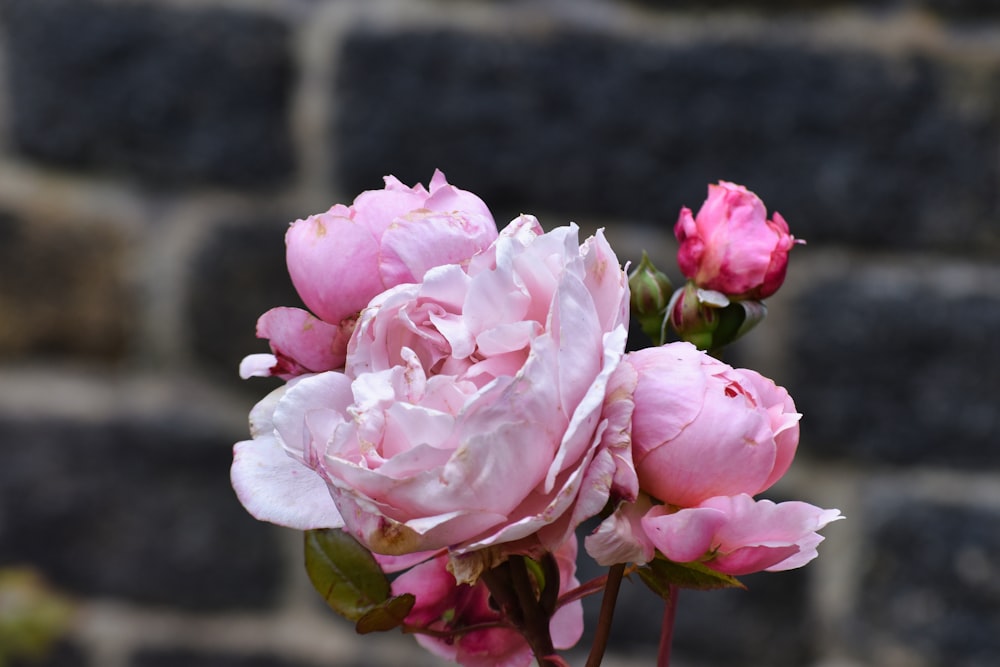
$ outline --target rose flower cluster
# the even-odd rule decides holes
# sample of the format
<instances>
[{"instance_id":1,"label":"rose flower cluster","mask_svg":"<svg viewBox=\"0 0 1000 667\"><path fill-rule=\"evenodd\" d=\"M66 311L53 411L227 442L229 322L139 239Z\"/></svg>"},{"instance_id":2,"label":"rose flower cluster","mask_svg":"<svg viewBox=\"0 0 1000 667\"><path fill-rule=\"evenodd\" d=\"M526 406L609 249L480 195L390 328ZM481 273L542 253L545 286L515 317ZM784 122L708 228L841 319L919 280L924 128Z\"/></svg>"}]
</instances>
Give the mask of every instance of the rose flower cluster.
<instances>
[{"instance_id":1,"label":"rose flower cluster","mask_svg":"<svg viewBox=\"0 0 1000 667\"><path fill-rule=\"evenodd\" d=\"M394 573L390 594L400 605L379 607L431 652L466 665L564 664L554 651L574 646L583 632L581 597L592 591L575 579L578 525L595 515L605 518L585 540L585 551L599 563L645 569L666 562L726 581L733 575L798 568L815 557L821 528L840 515L805 503L755 499L787 471L797 449L800 417L788 392L754 371L732 368L710 355L753 321L784 278L788 253L795 241L780 215L768 221L762 202L745 188L725 182L713 187L698 216L683 208L676 229L686 286L673 293L663 275L641 267L629 278L602 232L582 241L575 224L545 231L533 216L521 215L498 232L491 211L478 196L450 185L438 171L425 189L387 177L383 188L290 225L286 237L288 273L307 310L279 306L260 316L256 333L269 341L271 353L248 356L240 366L242 376L276 376L286 381L251 410L251 439L235 445L231 481L242 504L258 519L306 531L337 530L353 539L381 572ZM660 345L625 354L630 313L649 318L651 288ZM662 345L671 327L680 340Z\"/></svg>"}]
</instances>

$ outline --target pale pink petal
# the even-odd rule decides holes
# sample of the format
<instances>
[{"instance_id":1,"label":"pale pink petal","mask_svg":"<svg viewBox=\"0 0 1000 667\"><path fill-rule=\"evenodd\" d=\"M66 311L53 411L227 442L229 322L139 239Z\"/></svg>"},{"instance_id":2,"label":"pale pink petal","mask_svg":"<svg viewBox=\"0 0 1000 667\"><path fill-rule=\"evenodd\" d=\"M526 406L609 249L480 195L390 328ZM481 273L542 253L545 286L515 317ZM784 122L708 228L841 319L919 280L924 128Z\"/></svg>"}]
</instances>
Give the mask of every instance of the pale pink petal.
<instances>
[{"instance_id":1,"label":"pale pink petal","mask_svg":"<svg viewBox=\"0 0 1000 667\"><path fill-rule=\"evenodd\" d=\"M448 183L443 173L439 170L435 170L430 183L430 195L425 202L424 206L432 211L445 212L463 211L488 221L493 230L493 237L490 242L496 238L496 229L491 212L483 200L471 192L459 189Z\"/></svg>"},{"instance_id":2,"label":"pale pink petal","mask_svg":"<svg viewBox=\"0 0 1000 667\"><path fill-rule=\"evenodd\" d=\"M713 542L719 529L726 524L728 517L724 512L713 508L688 508L671 513L667 506L659 505L649 510L642 520L642 526L649 538L660 552L669 559L678 562L689 562L699 559L713 548Z\"/></svg>"},{"instance_id":3,"label":"pale pink petal","mask_svg":"<svg viewBox=\"0 0 1000 667\"><path fill-rule=\"evenodd\" d=\"M379 239L368 226L349 218L321 213L293 223L286 234L286 251L289 273L296 290L308 308L326 322L335 324L355 315L377 294L386 288L378 273L364 268L376 266L379 252Z\"/></svg>"},{"instance_id":4,"label":"pale pink petal","mask_svg":"<svg viewBox=\"0 0 1000 667\"><path fill-rule=\"evenodd\" d=\"M693 345L685 343L673 343L657 348L651 348L629 353L625 358L644 380L637 385L634 396L635 408L633 415L633 456L638 467L650 451L677 437L699 415L707 379L702 369L702 356Z\"/></svg>"},{"instance_id":5,"label":"pale pink petal","mask_svg":"<svg viewBox=\"0 0 1000 667\"><path fill-rule=\"evenodd\" d=\"M593 301L601 329L608 332L621 324L628 322L629 312L629 301L627 276L621 269L617 258L607 241L601 229L582 244L581 251L584 261L584 282Z\"/></svg>"},{"instance_id":6,"label":"pale pink petal","mask_svg":"<svg viewBox=\"0 0 1000 667\"><path fill-rule=\"evenodd\" d=\"M423 208L428 194L425 188L419 184L412 188L406 186L392 176L384 177L385 186L383 190L365 191L356 197L351 208L353 219L369 230L375 238L381 238L382 234L399 218L412 211Z\"/></svg>"},{"instance_id":7,"label":"pale pink petal","mask_svg":"<svg viewBox=\"0 0 1000 667\"><path fill-rule=\"evenodd\" d=\"M251 377L268 377L272 375L272 368L276 365L278 361L276 356L272 354L252 354L245 357L241 362L239 368L239 374L242 379L247 379Z\"/></svg>"},{"instance_id":8,"label":"pale pink petal","mask_svg":"<svg viewBox=\"0 0 1000 667\"><path fill-rule=\"evenodd\" d=\"M343 366L346 355L347 344L353 330L354 320L347 320L339 326L322 321L306 311L296 308L280 307L269 310L260 317L257 323L257 337L268 339L277 361L272 369L272 374L284 377L332 370Z\"/></svg>"},{"instance_id":9,"label":"pale pink petal","mask_svg":"<svg viewBox=\"0 0 1000 667\"><path fill-rule=\"evenodd\" d=\"M634 562L641 565L651 561L654 556L654 545L647 535L641 520L652 507L648 496L641 495L634 503L624 502L620 504L613 514L606 518L591 535L585 538L585 547L588 554L600 565L607 566L619 563Z\"/></svg>"},{"instance_id":10,"label":"pale pink petal","mask_svg":"<svg viewBox=\"0 0 1000 667\"><path fill-rule=\"evenodd\" d=\"M583 609L582 602L578 600L564 606L557 610L550 621L550 630L555 649L563 650L571 648L577 644L582 636L584 628ZM575 535L571 535L564 543L553 552L560 572L560 593L564 593L577 587L581 582L575 577L578 548L578 543Z\"/></svg>"},{"instance_id":11,"label":"pale pink petal","mask_svg":"<svg viewBox=\"0 0 1000 667\"><path fill-rule=\"evenodd\" d=\"M425 210L411 212L395 220L382 235L378 269L385 285L393 285L420 281L428 270L436 266L452 264L464 265L477 253L488 247L498 235L492 219L459 212L441 213Z\"/></svg>"},{"instance_id":12,"label":"pale pink petal","mask_svg":"<svg viewBox=\"0 0 1000 667\"><path fill-rule=\"evenodd\" d=\"M318 474L287 454L273 436L261 435L252 440L237 443L234 448L234 457L231 469L231 482L239 500L251 515L258 519L301 530L343 527L343 522L324 481Z\"/></svg>"},{"instance_id":13,"label":"pale pink petal","mask_svg":"<svg viewBox=\"0 0 1000 667\"><path fill-rule=\"evenodd\" d=\"M585 394L577 399L575 408L548 471L546 478L546 491L551 490L555 477L583 455L584 450L593 446L593 434L601 417L601 413L607 393L608 383L618 365L624 350L627 332L622 325L602 338L603 357L600 370L591 382ZM560 366L575 363L573 358L560 359Z\"/></svg>"},{"instance_id":14,"label":"pale pink petal","mask_svg":"<svg viewBox=\"0 0 1000 667\"><path fill-rule=\"evenodd\" d=\"M795 455L799 440L799 421L802 415L796 411L794 403L787 390L778 386L771 380L750 369L739 369L751 381L755 389L760 403L767 409L774 437L776 452L774 467L771 473L754 495L768 489L782 477L790 467Z\"/></svg>"},{"instance_id":15,"label":"pale pink petal","mask_svg":"<svg viewBox=\"0 0 1000 667\"><path fill-rule=\"evenodd\" d=\"M325 449L325 441L315 442L313 434L308 427L306 418L309 413L322 411L327 414L332 411L342 413L351 402L352 397L350 380L340 372L330 372L304 377L289 387L275 408L273 419L278 442L292 455L308 465L313 458L310 454L314 449L321 452ZM342 415L340 421L344 421Z\"/></svg>"},{"instance_id":16,"label":"pale pink petal","mask_svg":"<svg viewBox=\"0 0 1000 667\"><path fill-rule=\"evenodd\" d=\"M780 568L780 564L791 558L801 550L797 544L785 544L774 546L766 546L762 545L742 547L727 554L719 554L711 560L708 566L721 573L738 576L776 568Z\"/></svg>"}]
</instances>

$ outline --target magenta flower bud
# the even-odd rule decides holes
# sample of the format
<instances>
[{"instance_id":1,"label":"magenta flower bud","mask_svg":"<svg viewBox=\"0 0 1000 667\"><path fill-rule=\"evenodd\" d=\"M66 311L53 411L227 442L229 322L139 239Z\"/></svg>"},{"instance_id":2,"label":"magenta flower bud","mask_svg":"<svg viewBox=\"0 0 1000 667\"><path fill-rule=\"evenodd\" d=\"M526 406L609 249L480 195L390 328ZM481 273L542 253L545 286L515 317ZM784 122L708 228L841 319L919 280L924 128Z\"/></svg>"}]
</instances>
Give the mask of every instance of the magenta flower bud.
<instances>
[{"instance_id":1,"label":"magenta flower bud","mask_svg":"<svg viewBox=\"0 0 1000 667\"><path fill-rule=\"evenodd\" d=\"M764 299L778 290L785 278L789 249L798 241L791 235L784 219L776 212L769 221L763 202L745 187L720 180L719 185L709 185L708 197L695 218L689 208L683 208L674 229L679 244L678 261L682 272L700 288L721 292L733 299Z\"/></svg>"}]
</instances>

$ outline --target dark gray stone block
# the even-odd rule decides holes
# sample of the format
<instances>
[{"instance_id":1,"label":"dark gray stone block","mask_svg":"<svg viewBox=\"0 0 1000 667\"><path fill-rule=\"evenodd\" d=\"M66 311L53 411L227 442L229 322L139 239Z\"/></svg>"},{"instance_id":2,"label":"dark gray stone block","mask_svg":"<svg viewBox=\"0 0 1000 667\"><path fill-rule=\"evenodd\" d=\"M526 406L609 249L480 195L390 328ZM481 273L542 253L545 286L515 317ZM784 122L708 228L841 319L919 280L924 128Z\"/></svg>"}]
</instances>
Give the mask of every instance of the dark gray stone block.
<instances>
[{"instance_id":1,"label":"dark gray stone block","mask_svg":"<svg viewBox=\"0 0 1000 667\"><path fill-rule=\"evenodd\" d=\"M1000 331L1000 299L990 293L986 284L982 294L954 295L940 288L932 271L891 281L870 272L862 271L811 287L794 305L794 340L790 353L792 376L788 386L803 417L801 434L810 454L867 462L950 466L994 470L1000 463L1000 453L995 445L1000 435L1000 414L997 410L996 388L1000 379L1000 348L996 345L995 332Z\"/></svg>"},{"instance_id":2,"label":"dark gray stone block","mask_svg":"<svg viewBox=\"0 0 1000 667\"><path fill-rule=\"evenodd\" d=\"M196 652L189 650L162 650L146 649L135 654L129 663L130 667L313 667L305 663L287 660L276 656L260 655L244 655Z\"/></svg>"},{"instance_id":3,"label":"dark gray stone block","mask_svg":"<svg viewBox=\"0 0 1000 667\"><path fill-rule=\"evenodd\" d=\"M84 652L76 645L67 641L61 641L50 647L40 655L31 657L19 657L4 663L8 667L87 667L92 663L87 658Z\"/></svg>"},{"instance_id":4,"label":"dark gray stone block","mask_svg":"<svg viewBox=\"0 0 1000 667\"><path fill-rule=\"evenodd\" d=\"M1000 6L991 0L910 0L912 5L932 11L953 19L981 21L983 18L1000 14Z\"/></svg>"},{"instance_id":5,"label":"dark gray stone block","mask_svg":"<svg viewBox=\"0 0 1000 667\"><path fill-rule=\"evenodd\" d=\"M119 360L125 356L138 324L127 272L130 243L120 230L111 225L83 224L71 221L55 221L0 211L0 357L7 359L52 358Z\"/></svg>"},{"instance_id":6,"label":"dark gray stone block","mask_svg":"<svg viewBox=\"0 0 1000 667\"><path fill-rule=\"evenodd\" d=\"M271 17L218 9L173 9L82 0L2 0L0 11L4 24L13 146L26 156L62 167L106 170L145 181L152 186L207 183L244 187L275 186L287 180L294 165L288 120L292 74L288 26Z\"/></svg>"},{"instance_id":7,"label":"dark gray stone block","mask_svg":"<svg viewBox=\"0 0 1000 667\"><path fill-rule=\"evenodd\" d=\"M968 507L919 501L875 492L867 497L870 522L867 532L863 575L853 628L869 658L897 648L923 659L920 664L936 667L991 667L1000 651L1000 577L996 555L1000 550L1000 513L994 509Z\"/></svg>"},{"instance_id":8,"label":"dark gray stone block","mask_svg":"<svg viewBox=\"0 0 1000 667\"><path fill-rule=\"evenodd\" d=\"M284 235L289 225L283 220L273 219L250 224L239 223L222 224L200 250L194 262L187 287L186 309L192 337L192 348L200 365L218 380L263 397L268 387L276 387L279 383L260 379L249 382L239 380L238 365L245 355L269 351L267 343L255 337L257 318L271 308L281 306L304 307L293 287L286 268Z\"/></svg>"},{"instance_id":9,"label":"dark gray stone block","mask_svg":"<svg viewBox=\"0 0 1000 667\"><path fill-rule=\"evenodd\" d=\"M232 443L241 436L167 409L157 418L114 418L98 422L63 419L21 419L5 415L0 422L3 462L0 466L0 564L31 563L42 570L55 587L75 595L111 597L170 607L194 609L236 609L267 606L275 600L281 580L279 550L273 529L252 519L238 502L228 480Z\"/></svg>"},{"instance_id":10,"label":"dark gray stone block","mask_svg":"<svg viewBox=\"0 0 1000 667\"><path fill-rule=\"evenodd\" d=\"M710 591L682 590L679 595L672 654L678 663L695 667L724 667L736 664L748 667L798 667L811 661L814 649L815 622L808 609L807 592L809 573L807 569L777 573L760 573L739 577L749 590L734 589ZM623 581L616 607L609 648L610 652L653 664L660 636L665 603L636 576ZM584 599L585 633L575 653L586 655L590 648L599 616L601 594ZM581 549L578 577L582 582L606 573L606 569L596 565Z\"/></svg>"},{"instance_id":11,"label":"dark gray stone block","mask_svg":"<svg viewBox=\"0 0 1000 667\"><path fill-rule=\"evenodd\" d=\"M849 7L863 4L868 7L881 7L891 4L892 0L871 1L864 3L860 3L856 0L715 0L710 5L696 0L626 0L632 3L642 5L652 6L659 9L670 10L701 11L705 12L716 11L720 9L735 9L751 11L764 10L792 11L801 10L806 11L836 7Z\"/></svg>"},{"instance_id":12,"label":"dark gray stone block","mask_svg":"<svg viewBox=\"0 0 1000 667\"><path fill-rule=\"evenodd\" d=\"M584 33L505 37L429 31L425 32L357 32L349 36L341 57L336 95L335 144L342 189L352 192L379 186L381 176L391 172L408 182L427 180L435 167L443 168L452 182L479 193L496 211L537 212L551 226L582 215L659 221L668 235L682 205L697 208L705 198L706 184L722 179L744 183L787 218L796 234L806 239L890 246L969 246L978 242L997 243L996 152L998 133L990 88L974 89L978 104L961 106L949 86L951 71L920 57L885 58L872 54L730 42L667 46Z\"/></svg>"}]
</instances>

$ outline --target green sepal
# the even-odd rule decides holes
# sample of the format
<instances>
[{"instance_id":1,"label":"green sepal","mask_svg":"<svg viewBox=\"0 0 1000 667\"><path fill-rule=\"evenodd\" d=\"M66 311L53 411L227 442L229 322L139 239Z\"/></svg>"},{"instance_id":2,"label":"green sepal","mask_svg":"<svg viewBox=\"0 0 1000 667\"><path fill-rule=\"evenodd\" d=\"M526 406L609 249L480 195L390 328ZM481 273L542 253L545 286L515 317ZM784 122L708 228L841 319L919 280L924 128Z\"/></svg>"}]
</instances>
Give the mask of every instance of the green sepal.
<instances>
[{"instance_id":1,"label":"green sepal","mask_svg":"<svg viewBox=\"0 0 1000 667\"><path fill-rule=\"evenodd\" d=\"M539 599L540 605L549 618L555 613L558 601L560 585L560 573L557 560L552 552L545 552L539 565L540 573L535 575L540 590Z\"/></svg>"},{"instance_id":2,"label":"green sepal","mask_svg":"<svg viewBox=\"0 0 1000 667\"><path fill-rule=\"evenodd\" d=\"M320 529L305 531L305 564L308 575L314 587L333 610L351 621L360 621L366 614L390 600L391 592L390 582L371 552L351 536L339 529Z\"/></svg>"},{"instance_id":3,"label":"green sepal","mask_svg":"<svg viewBox=\"0 0 1000 667\"><path fill-rule=\"evenodd\" d=\"M669 590L671 585L679 587L700 590L712 590L728 588L747 588L739 580L732 576L717 572L699 562L678 563L659 557L637 570L645 584L655 593L665 599L669 598Z\"/></svg>"},{"instance_id":4,"label":"green sepal","mask_svg":"<svg viewBox=\"0 0 1000 667\"><path fill-rule=\"evenodd\" d=\"M740 338L751 330L765 318L767 313L767 307L763 302L753 300L733 301L725 307L717 310L718 325L712 337L711 349L717 349Z\"/></svg>"},{"instance_id":5,"label":"green sepal","mask_svg":"<svg viewBox=\"0 0 1000 667\"><path fill-rule=\"evenodd\" d=\"M664 341L662 335L668 304L674 290L668 277L654 266L644 250L640 263L628 276L630 292L630 308L631 314L654 345L662 345Z\"/></svg>"},{"instance_id":6,"label":"green sepal","mask_svg":"<svg viewBox=\"0 0 1000 667\"><path fill-rule=\"evenodd\" d=\"M356 633L361 634L391 630L402 625L415 604L415 595L406 593L387 600L365 613L356 623Z\"/></svg>"}]
</instances>

